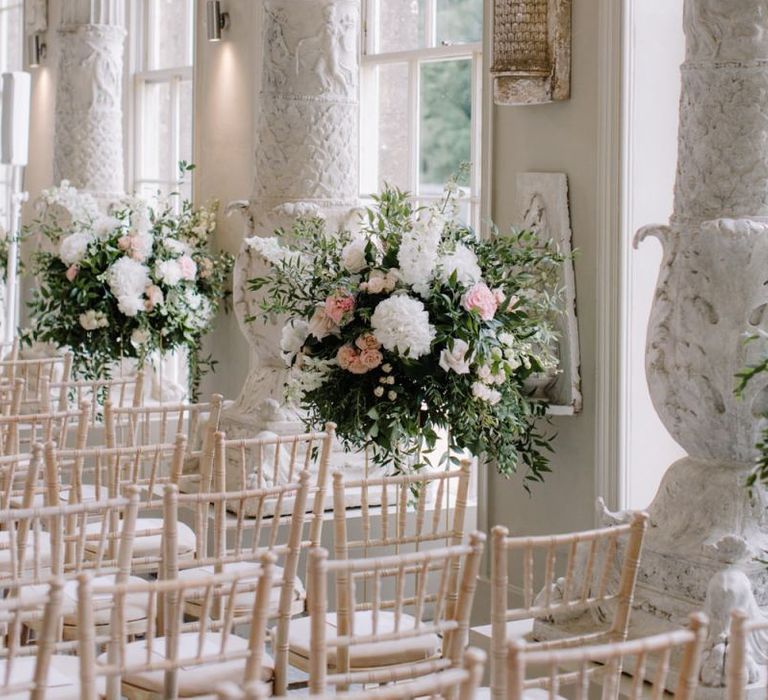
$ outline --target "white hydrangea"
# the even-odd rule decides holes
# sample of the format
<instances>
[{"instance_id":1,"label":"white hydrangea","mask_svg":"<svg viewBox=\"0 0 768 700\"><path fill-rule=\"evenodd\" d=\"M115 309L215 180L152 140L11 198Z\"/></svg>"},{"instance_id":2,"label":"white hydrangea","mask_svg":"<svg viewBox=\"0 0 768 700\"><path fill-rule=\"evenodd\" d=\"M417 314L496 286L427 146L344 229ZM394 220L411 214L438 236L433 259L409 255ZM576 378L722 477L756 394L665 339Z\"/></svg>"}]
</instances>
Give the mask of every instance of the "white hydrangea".
<instances>
[{"instance_id":1,"label":"white hydrangea","mask_svg":"<svg viewBox=\"0 0 768 700\"><path fill-rule=\"evenodd\" d=\"M297 405L301 403L308 392L314 391L325 385L337 364L335 360L323 360L309 356L305 356L301 367L296 366L291 370L286 387L286 398L289 403Z\"/></svg>"},{"instance_id":2,"label":"white hydrangea","mask_svg":"<svg viewBox=\"0 0 768 700\"><path fill-rule=\"evenodd\" d=\"M48 206L60 206L68 212L74 224L86 224L95 220L100 217L99 207L95 199L89 194L80 192L66 180L62 180L59 186L45 190L41 194L41 201Z\"/></svg>"},{"instance_id":3,"label":"white hydrangea","mask_svg":"<svg viewBox=\"0 0 768 700\"><path fill-rule=\"evenodd\" d=\"M183 276L183 272L179 263L175 259L158 262L155 266L155 275L158 280L164 282L167 286L172 287L176 286L181 280Z\"/></svg>"},{"instance_id":4,"label":"white hydrangea","mask_svg":"<svg viewBox=\"0 0 768 700\"><path fill-rule=\"evenodd\" d=\"M419 220L411 230L404 233L398 254L398 262L401 279L418 294L423 297L428 294L429 286L435 272L439 259L439 248L442 238L442 232L446 222L438 212L430 212L428 216Z\"/></svg>"},{"instance_id":5,"label":"white hydrangea","mask_svg":"<svg viewBox=\"0 0 768 700\"><path fill-rule=\"evenodd\" d=\"M378 304L371 318L371 324L375 335L384 348L390 351L397 351L400 355L416 359L430 353L432 342L436 335L436 331L429 321L429 315L422 302L407 295L395 295L384 300Z\"/></svg>"},{"instance_id":6,"label":"white hydrangea","mask_svg":"<svg viewBox=\"0 0 768 700\"><path fill-rule=\"evenodd\" d=\"M68 266L78 264L86 255L89 244L93 241L93 237L90 233L78 232L69 235L63 238L59 245L59 257L64 264Z\"/></svg>"},{"instance_id":7,"label":"white hydrangea","mask_svg":"<svg viewBox=\"0 0 768 700\"><path fill-rule=\"evenodd\" d=\"M482 279L482 271L479 265L476 254L469 248L463 244L457 244L455 251L442 257L440 263L442 280L446 283L455 271L458 283L468 288Z\"/></svg>"},{"instance_id":8,"label":"white hydrangea","mask_svg":"<svg viewBox=\"0 0 768 700\"><path fill-rule=\"evenodd\" d=\"M128 257L122 257L108 269L106 277L111 291L118 301L118 308L125 315L131 317L136 316L138 312L145 309L144 291L151 283L148 267Z\"/></svg>"},{"instance_id":9,"label":"white hydrangea","mask_svg":"<svg viewBox=\"0 0 768 700\"><path fill-rule=\"evenodd\" d=\"M106 316L103 312L93 310L89 310L79 316L79 322L82 328L87 331L90 331L109 326L109 322Z\"/></svg>"},{"instance_id":10,"label":"white hydrangea","mask_svg":"<svg viewBox=\"0 0 768 700\"><path fill-rule=\"evenodd\" d=\"M123 225L121 221L115 217L111 216L100 216L94 221L93 228L93 232L96 238L101 241L107 240L109 238Z\"/></svg>"}]
</instances>

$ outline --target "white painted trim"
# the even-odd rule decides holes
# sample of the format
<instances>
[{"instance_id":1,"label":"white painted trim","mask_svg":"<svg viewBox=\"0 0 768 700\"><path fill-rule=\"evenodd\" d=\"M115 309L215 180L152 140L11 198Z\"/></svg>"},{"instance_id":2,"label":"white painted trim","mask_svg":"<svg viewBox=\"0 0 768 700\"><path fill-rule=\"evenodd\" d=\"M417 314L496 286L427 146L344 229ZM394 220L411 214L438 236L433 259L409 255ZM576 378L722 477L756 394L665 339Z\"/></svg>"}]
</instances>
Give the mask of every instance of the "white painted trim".
<instances>
[{"instance_id":1,"label":"white painted trim","mask_svg":"<svg viewBox=\"0 0 768 700\"><path fill-rule=\"evenodd\" d=\"M598 68L599 104L597 224L598 230L597 301L596 412L596 472L595 477L596 497L602 496L610 508L619 508L625 497L624 469L625 417L622 393L623 354L626 346L626 316L623 312L625 293L623 286L623 235L625 167L623 156L625 133L623 126L624 95L622 89L628 77L625 47L627 0L600 0L598 12L599 24Z\"/></svg>"}]
</instances>

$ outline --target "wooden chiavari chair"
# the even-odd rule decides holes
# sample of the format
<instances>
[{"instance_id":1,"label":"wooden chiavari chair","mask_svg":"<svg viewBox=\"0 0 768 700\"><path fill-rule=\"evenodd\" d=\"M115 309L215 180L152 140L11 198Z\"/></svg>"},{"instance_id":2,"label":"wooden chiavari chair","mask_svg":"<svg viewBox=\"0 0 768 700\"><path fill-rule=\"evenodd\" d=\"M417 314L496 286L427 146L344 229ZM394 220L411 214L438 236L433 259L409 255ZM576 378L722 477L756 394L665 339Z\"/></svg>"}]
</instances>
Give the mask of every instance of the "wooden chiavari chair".
<instances>
[{"instance_id":1,"label":"wooden chiavari chair","mask_svg":"<svg viewBox=\"0 0 768 700\"><path fill-rule=\"evenodd\" d=\"M5 361L14 361L18 359L19 355L20 344L18 338L14 338L14 340L9 343L5 342L0 343L0 360Z\"/></svg>"},{"instance_id":2,"label":"wooden chiavari chair","mask_svg":"<svg viewBox=\"0 0 768 700\"><path fill-rule=\"evenodd\" d=\"M747 687L750 683L750 673L748 647L751 637L759 632L765 635L768 630L768 619L762 618L752 618L743 610L738 609L732 612L726 659L727 693L728 700L744 700L747 696Z\"/></svg>"},{"instance_id":3,"label":"wooden chiavari chair","mask_svg":"<svg viewBox=\"0 0 768 700\"><path fill-rule=\"evenodd\" d=\"M439 700L450 696L459 700L474 700L485 667L486 655L481 650L471 648L464 651L461 668L453 668L427 675L415 680L362 691L308 696L313 700L330 700L335 697L344 700L415 700L419 698L427 698ZM270 688L262 682L256 682L241 689L232 683L220 687L218 695L219 700L266 700L271 697Z\"/></svg>"},{"instance_id":4,"label":"wooden chiavari chair","mask_svg":"<svg viewBox=\"0 0 768 700\"><path fill-rule=\"evenodd\" d=\"M42 403L45 410L56 411L66 411L72 406L80 406L84 400L91 404L91 420L94 424L102 419L103 406L108 401L116 408L137 408L143 405L144 372L140 369L135 375L99 380L76 380L52 382L48 377L43 377L41 393Z\"/></svg>"},{"instance_id":5,"label":"wooden chiavari chair","mask_svg":"<svg viewBox=\"0 0 768 700\"><path fill-rule=\"evenodd\" d=\"M627 670L632 673L631 687L625 694L634 700L645 698L660 700L665 696L667 687L674 687L673 697L677 700L692 700L697 686L701 654L706 637L707 619L702 613L690 615L688 629L627 641L565 649L532 650L521 640L510 641L507 661L509 686L505 700L524 700L530 697L531 688L541 689L537 696L543 700L560 698L561 691L573 686L573 692L567 696L578 700L586 700L594 695L589 695L590 687L596 680L602 687L601 700L619 700L621 688L622 671ZM670 677L670 662L674 652L679 652L681 658L676 680ZM536 667L537 678L525 678L528 667Z\"/></svg>"},{"instance_id":6,"label":"wooden chiavari chair","mask_svg":"<svg viewBox=\"0 0 768 700\"><path fill-rule=\"evenodd\" d=\"M21 412L25 383L24 379L16 379L11 381L4 381L0 382L0 415L7 416L17 415Z\"/></svg>"},{"instance_id":7,"label":"wooden chiavari chair","mask_svg":"<svg viewBox=\"0 0 768 700\"><path fill-rule=\"evenodd\" d=\"M647 513L635 513L628 524L571 534L531 537L510 537L507 528L497 527L492 531L491 554L491 688L494 700L501 700L507 696L506 658L509 639L531 635L535 621L584 617L588 619L587 632L569 637L538 642L534 647L556 648L626 640L642 544L648 521ZM508 600L511 585L522 592L522 604L509 607ZM510 581L510 571L514 571L514 581Z\"/></svg>"},{"instance_id":8,"label":"wooden chiavari chair","mask_svg":"<svg viewBox=\"0 0 768 700\"><path fill-rule=\"evenodd\" d=\"M342 691L355 684L382 684L412 679L448 668L460 667L467 634L485 536L479 533L469 535L469 544L377 558L328 560L326 550L317 548L310 553L310 617L311 623L309 636L291 626L289 632L289 657L292 665L308 673L310 693L323 693L329 684ZM336 593L336 613L327 613L328 578L334 578ZM367 579L370 583L372 592L369 600L359 600L358 595ZM463 569L460 581L452 581L457 559ZM455 605L451 605L452 585L458 587Z\"/></svg>"},{"instance_id":9,"label":"wooden chiavari chair","mask_svg":"<svg viewBox=\"0 0 768 700\"><path fill-rule=\"evenodd\" d=\"M108 400L104 406L104 417L106 433L106 446L111 447L134 447L142 445L170 443L180 434L186 435L187 444L182 471L184 478L180 483L181 490L190 492L210 490L215 433L218 429L223 405L223 396L214 393L209 402L193 404L164 404L136 407L118 407Z\"/></svg>"},{"instance_id":10,"label":"wooden chiavari chair","mask_svg":"<svg viewBox=\"0 0 768 700\"><path fill-rule=\"evenodd\" d=\"M43 400L42 391L45 380L49 382L67 382L71 380L72 363L73 357L71 352L60 356L24 359L0 360L0 377L5 381L12 381L22 378L25 382L22 400L22 412L29 414L48 412Z\"/></svg>"},{"instance_id":11,"label":"wooden chiavari chair","mask_svg":"<svg viewBox=\"0 0 768 700\"><path fill-rule=\"evenodd\" d=\"M133 552L132 568L134 572L157 572L162 562L163 540L163 489L166 484L179 484L186 445L186 436L178 435L174 443L120 448L95 448L58 450L53 442L45 445L45 459L47 474L49 504L61 499L61 474L67 464L70 468L68 498L70 504L87 501L89 493L97 493L101 497L116 498L125 494L127 488L137 487L140 497ZM193 558L197 542L195 532L188 526L179 522L177 530L177 555L180 559ZM97 532L100 524L93 521L86 526L87 532ZM86 543L86 557L94 557L95 553L93 546Z\"/></svg>"},{"instance_id":12,"label":"wooden chiavari chair","mask_svg":"<svg viewBox=\"0 0 768 700\"><path fill-rule=\"evenodd\" d=\"M260 575L231 573L219 574L202 581L165 580L123 584L110 587L95 586L87 575L81 577L79 589L79 651L83 700L96 700L99 696L97 682L100 677L106 678L107 700L161 698L165 700L212 695L223 681L230 680L243 684L262 679L268 682L274 673L265 651L268 603L273 580L274 554L262 554ZM127 600L134 596L144 596L146 608L151 611L146 639L130 642L125 625ZM108 635L100 634L93 621L93 605L100 596L108 596L112 612ZM184 610L190 596L204 601L205 613L193 622L184 622ZM255 590L252 609L245 615L236 613L235 599L243 589ZM239 637L234 631L236 626L249 626L249 639ZM222 615L214 617L208 614L208 608L220 607ZM99 656L96 651L97 645L106 645L106 651ZM156 636L159 627L165 631L163 636Z\"/></svg>"}]
</instances>

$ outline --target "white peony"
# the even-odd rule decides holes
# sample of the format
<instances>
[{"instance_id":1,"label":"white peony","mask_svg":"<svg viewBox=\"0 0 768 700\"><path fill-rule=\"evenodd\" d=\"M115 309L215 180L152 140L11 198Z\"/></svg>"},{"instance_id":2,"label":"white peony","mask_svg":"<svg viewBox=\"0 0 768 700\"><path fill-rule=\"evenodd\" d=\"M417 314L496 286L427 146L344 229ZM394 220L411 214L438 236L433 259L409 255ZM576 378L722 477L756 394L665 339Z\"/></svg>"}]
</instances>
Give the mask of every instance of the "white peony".
<instances>
[{"instance_id":1,"label":"white peony","mask_svg":"<svg viewBox=\"0 0 768 700\"><path fill-rule=\"evenodd\" d=\"M89 331L109 326L109 322L106 316L103 312L93 310L89 310L79 316L79 322L82 328Z\"/></svg>"},{"instance_id":2,"label":"white peony","mask_svg":"<svg viewBox=\"0 0 768 700\"><path fill-rule=\"evenodd\" d=\"M447 372L452 371L460 375L464 375L470 373L470 360L466 357L469 350L469 345L465 340L458 339L453 341L453 349L446 348L442 351L439 363L441 368Z\"/></svg>"},{"instance_id":3,"label":"white peony","mask_svg":"<svg viewBox=\"0 0 768 700\"><path fill-rule=\"evenodd\" d=\"M281 341L281 349L286 363L290 365L295 357L301 350L309 335L309 325L306 321L298 319L294 319L285 324L282 330Z\"/></svg>"},{"instance_id":4,"label":"white peony","mask_svg":"<svg viewBox=\"0 0 768 700\"><path fill-rule=\"evenodd\" d=\"M371 318L371 323L375 336L386 350L397 351L400 355L416 359L428 354L436 334L435 328L429 323L429 315L422 302L407 295L398 295L387 298L378 304Z\"/></svg>"},{"instance_id":5,"label":"white peony","mask_svg":"<svg viewBox=\"0 0 768 700\"><path fill-rule=\"evenodd\" d=\"M444 219L436 212L432 212L427 220L423 219L417 222L411 231L406 231L403 235L398 255L398 262L401 279L422 297L428 294L429 286L435 272L439 258L438 252L445 223Z\"/></svg>"},{"instance_id":6,"label":"white peony","mask_svg":"<svg viewBox=\"0 0 768 700\"><path fill-rule=\"evenodd\" d=\"M456 272L458 282L464 286L469 287L481 280L482 276L482 271L479 265L476 254L466 246L462 244L458 244L454 252L444 256L441 260L442 279L446 283L454 272Z\"/></svg>"},{"instance_id":7,"label":"white peony","mask_svg":"<svg viewBox=\"0 0 768 700\"><path fill-rule=\"evenodd\" d=\"M122 257L108 269L106 277L111 291L118 301L118 308L125 315L131 317L136 316L139 311L145 310L144 290L151 284L148 267L128 257Z\"/></svg>"},{"instance_id":8,"label":"white peony","mask_svg":"<svg viewBox=\"0 0 768 700\"><path fill-rule=\"evenodd\" d=\"M355 274L360 272L367 267L366 253L367 241L365 238L356 238L346 245L342 251L342 263L349 272Z\"/></svg>"},{"instance_id":9,"label":"white peony","mask_svg":"<svg viewBox=\"0 0 768 700\"><path fill-rule=\"evenodd\" d=\"M89 245L93 240L93 236L89 233L80 232L69 235L62 239L59 246L59 256L63 263L68 266L78 264L85 257Z\"/></svg>"},{"instance_id":10,"label":"white peony","mask_svg":"<svg viewBox=\"0 0 768 700\"><path fill-rule=\"evenodd\" d=\"M167 261L158 262L155 267L155 275L157 279L165 283L167 286L172 287L176 286L182 279L182 269L177 260L165 260Z\"/></svg>"}]
</instances>

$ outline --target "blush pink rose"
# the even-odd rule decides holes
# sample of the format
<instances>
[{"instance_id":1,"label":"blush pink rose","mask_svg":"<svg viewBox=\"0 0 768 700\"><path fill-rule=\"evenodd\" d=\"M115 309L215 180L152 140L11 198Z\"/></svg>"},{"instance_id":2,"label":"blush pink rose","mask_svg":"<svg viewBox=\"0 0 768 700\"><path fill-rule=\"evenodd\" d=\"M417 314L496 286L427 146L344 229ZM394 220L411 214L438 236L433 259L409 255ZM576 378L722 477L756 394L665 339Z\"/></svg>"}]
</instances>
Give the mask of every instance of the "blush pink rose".
<instances>
[{"instance_id":1,"label":"blush pink rose","mask_svg":"<svg viewBox=\"0 0 768 700\"><path fill-rule=\"evenodd\" d=\"M367 370L371 370L380 366L383 361L383 355L378 349L365 349L360 354L360 362Z\"/></svg>"},{"instance_id":2,"label":"blush pink rose","mask_svg":"<svg viewBox=\"0 0 768 700\"><path fill-rule=\"evenodd\" d=\"M493 319L498 308L498 302L494 294L485 283L479 282L474 285L466 292L462 299L462 305L468 311L476 311L483 321L488 321Z\"/></svg>"},{"instance_id":3,"label":"blush pink rose","mask_svg":"<svg viewBox=\"0 0 768 700\"><path fill-rule=\"evenodd\" d=\"M127 235L123 235L125 236L120 237L118 241L118 248L123 251L127 251L131 249L133 244L131 237Z\"/></svg>"},{"instance_id":4,"label":"blush pink rose","mask_svg":"<svg viewBox=\"0 0 768 700\"><path fill-rule=\"evenodd\" d=\"M361 355L357 355L353 361L349 364L348 371L356 375L362 375L367 373L369 369L365 364L362 359Z\"/></svg>"},{"instance_id":5,"label":"blush pink rose","mask_svg":"<svg viewBox=\"0 0 768 700\"><path fill-rule=\"evenodd\" d=\"M507 305L507 311L513 311L517 306L519 302L519 298L516 296L512 296L509 300L509 301Z\"/></svg>"},{"instance_id":6,"label":"blush pink rose","mask_svg":"<svg viewBox=\"0 0 768 700\"><path fill-rule=\"evenodd\" d=\"M182 279L190 281L195 279L197 272L197 265L191 257L187 255L182 255L177 261L181 271Z\"/></svg>"},{"instance_id":7,"label":"blush pink rose","mask_svg":"<svg viewBox=\"0 0 768 700\"><path fill-rule=\"evenodd\" d=\"M79 266L73 264L66 270L65 275L66 279L70 282L74 282L75 278L79 275Z\"/></svg>"},{"instance_id":8,"label":"blush pink rose","mask_svg":"<svg viewBox=\"0 0 768 700\"><path fill-rule=\"evenodd\" d=\"M505 300L506 300L506 296L504 292L501 288L497 288L492 291L497 302L498 307L501 307Z\"/></svg>"},{"instance_id":9,"label":"blush pink rose","mask_svg":"<svg viewBox=\"0 0 768 700\"><path fill-rule=\"evenodd\" d=\"M343 321L354 311L356 305L354 297L348 293L338 292L326 298L325 307L325 311L327 315L332 321L338 325L343 325Z\"/></svg>"},{"instance_id":10,"label":"blush pink rose","mask_svg":"<svg viewBox=\"0 0 768 700\"><path fill-rule=\"evenodd\" d=\"M371 333L367 333L360 336L356 339L355 344L361 351L368 350L378 350L381 346L381 344L375 336Z\"/></svg>"},{"instance_id":11,"label":"blush pink rose","mask_svg":"<svg viewBox=\"0 0 768 700\"><path fill-rule=\"evenodd\" d=\"M338 324L333 321L327 314L323 305L316 308L314 313L309 322L308 327L309 334L313 336L318 340L322 340L329 335L337 333L339 329Z\"/></svg>"},{"instance_id":12,"label":"blush pink rose","mask_svg":"<svg viewBox=\"0 0 768 700\"><path fill-rule=\"evenodd\" d=\"M147 311L151 311L158 305L164 303L164 294L160 287L154 285L150 285L145 289L145 294L147 298L145 302L145 307Z\"/></svg>"},{"instance_id":13,"label":"blush pink rose","mask_svg":"<svg viewBox=\"0 0 768 700\"><path fill-rule=\"evenodd\" d=\"M354 362L358 361L359 354L352 345L344 345L338 350L336 358L342 370L350 370L350 368Z\"/></svg>"}]
</instances>

